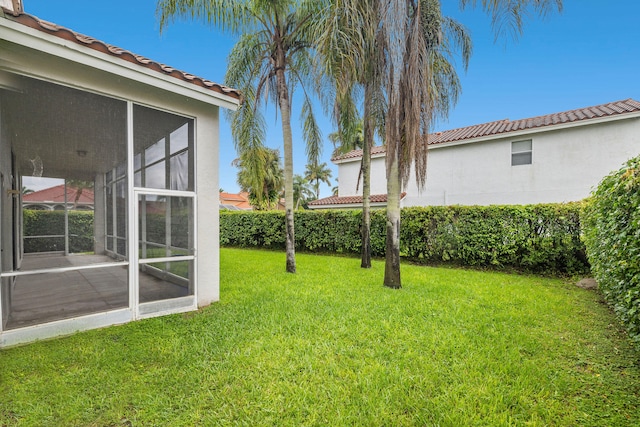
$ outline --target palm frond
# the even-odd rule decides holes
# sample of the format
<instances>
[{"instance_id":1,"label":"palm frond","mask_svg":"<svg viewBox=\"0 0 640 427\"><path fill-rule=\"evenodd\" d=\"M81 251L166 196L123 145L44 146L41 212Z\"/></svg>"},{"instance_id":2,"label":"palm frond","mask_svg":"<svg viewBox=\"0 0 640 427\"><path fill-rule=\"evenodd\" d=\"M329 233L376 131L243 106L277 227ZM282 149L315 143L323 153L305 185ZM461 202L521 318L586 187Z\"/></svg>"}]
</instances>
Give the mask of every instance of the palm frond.
<instances>
[{"instance_id":1,"label":"palm frond","mask_svg":"<svg viewBox=\"0 0 640 427\"><path fill-rule=\"evenodd\" d=\"M303 123L303 133L306 144L306 152L309 163L317 164L322 151L322 137L320 129L316 121L313 111L313 107L309 97L305 97L303 103L301 111L301 120Z\"/></svg>"},{"instance_id":2,"label":"palm frond","mask_svg":"<svg viewBox=\"0 0 640 427\"><path fill-rule=\"evenodd\" d=\"M161 32L170 24L179 20L193 20L202 22L218 28L222 31L227 33L236 35L253 32L257 26L255 15L250 10L251 1L245 0L225 1L227 0L158 0L156 11L156 15L159 22Z\"/></svg>"},{"instance_id":3,"label":"palm frond","mask_svg":"<svg viewBox=\"0 0 640 427\"><path fill-rule=\"evenodd\" d=\"M509 35L516 39L522 34L525 22L532 15L538 15L544 18L555 11L562 12L563 6L562 0L460 0L460 5L462 9L469 7L475 8L479 4L483 11L491 17L491 24L494 31L494 36L496 40L502 36Z\"/></svg>"}]
</instances>

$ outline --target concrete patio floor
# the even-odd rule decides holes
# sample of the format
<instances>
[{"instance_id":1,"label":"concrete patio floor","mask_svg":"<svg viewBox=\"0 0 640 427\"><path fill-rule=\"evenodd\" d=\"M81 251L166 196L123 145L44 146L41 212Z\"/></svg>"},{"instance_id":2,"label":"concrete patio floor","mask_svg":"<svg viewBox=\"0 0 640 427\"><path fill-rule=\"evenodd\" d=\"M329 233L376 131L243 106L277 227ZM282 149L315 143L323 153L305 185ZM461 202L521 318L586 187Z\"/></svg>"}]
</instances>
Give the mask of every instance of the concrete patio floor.
<instances>
[{"instance_id":1,"label":"concrete patio floor","mask_svg":"<svg viewBox=\"0 0 640 427\"><path fill-rule=\"evenodd\" d=\"M114 265L79 270L59 272L51 272L29 275L17 276L12 286L11 306L6 325L6 330L13 329L89 314L129 307L128 266ZM100 255L71 255L49 254L47 255L25 255L20 271L26 271L50 268L64 268L96 264L115 263L111 257ZM140 295L140 303L186 296L189 289L140 271Z\"/></svg>"}]
</instances>

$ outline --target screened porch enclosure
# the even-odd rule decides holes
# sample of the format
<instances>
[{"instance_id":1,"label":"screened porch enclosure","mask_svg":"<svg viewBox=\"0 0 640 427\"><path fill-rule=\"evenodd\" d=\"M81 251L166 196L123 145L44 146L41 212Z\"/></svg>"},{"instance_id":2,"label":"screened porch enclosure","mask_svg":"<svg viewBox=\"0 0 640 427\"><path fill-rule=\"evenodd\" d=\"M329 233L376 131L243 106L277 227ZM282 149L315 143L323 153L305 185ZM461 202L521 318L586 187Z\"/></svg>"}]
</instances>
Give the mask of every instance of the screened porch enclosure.
<instances>
[{"instance_id":1,"label":"screened porch enclosure","mask_svg":"<svg viewBox=\"0 0 640 427\"><path fill-rule=\"evenodd\" d=\"M2 177L0 240L2 244L0 304L0 332L115 310L130 310L134 316L195 305L195 192L194 119L98 94L27 77L13 75L14 88L0 88L0 170ZM46 190L52 179L63 181L65 200L61 209L49 211L27 209L23 203L23 193L32 191ZM67 188L93 193L93 209L80 212L73 200L69 200Z\"/></svg>"}]
</instances>

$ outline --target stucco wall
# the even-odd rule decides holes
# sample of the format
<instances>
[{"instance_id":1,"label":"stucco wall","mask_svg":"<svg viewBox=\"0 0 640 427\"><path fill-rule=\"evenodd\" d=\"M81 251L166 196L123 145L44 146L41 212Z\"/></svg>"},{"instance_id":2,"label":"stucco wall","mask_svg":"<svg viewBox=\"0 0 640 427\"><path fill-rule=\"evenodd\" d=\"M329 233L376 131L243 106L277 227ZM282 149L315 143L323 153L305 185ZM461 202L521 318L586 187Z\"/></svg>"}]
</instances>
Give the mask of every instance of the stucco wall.
<instances>
[{"instance_id":1,"label":"stucco wall","mask_svg":"<svg viewBox=\"0 0 640 427\"><path fill-rule=\"evenodd\" d=\"M521 204L576 201L585 198L606 174L617 169L628 159L640 153L640 117L589 125L501 138L489 141L458 145L433 147L429 152L427 181L425 190L420 194L414 179L410 181L406 189L407 195L403 202L403 206L463 204L461 205ZM340 196L361 194L362 187L356 193L356 184L360 162L358 161L339 164ZM533 141L533 161L531 165L511 166L511 142L529 139ZM372 194L386 194L384 157L372 159Z\"/></svg>"},{"instance_id":2,"label":"stucco wall","mask_svg":"<svg viewBox=\"0 0 640 427\"><path fill-rule=\"evenodd\" d=\"M219 201L218 197L219 147L218 138L219 108L211 109L208 115L202 116L197 122L196 136L198 143L196 149L197 163L196 188L198 196L197 209L198 268L197 272L198 288L198 305L203 306L219 300Z\"/></svg>"}]
</instances>

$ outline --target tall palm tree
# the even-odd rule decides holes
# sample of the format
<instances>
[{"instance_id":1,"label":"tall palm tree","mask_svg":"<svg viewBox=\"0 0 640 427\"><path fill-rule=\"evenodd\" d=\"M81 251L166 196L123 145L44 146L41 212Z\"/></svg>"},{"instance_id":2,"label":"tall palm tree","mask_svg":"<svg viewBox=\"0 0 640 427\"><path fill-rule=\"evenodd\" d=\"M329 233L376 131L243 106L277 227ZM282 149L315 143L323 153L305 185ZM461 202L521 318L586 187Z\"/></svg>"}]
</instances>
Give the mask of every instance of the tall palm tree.
<instances>
[{"instance_id":1,"label":"tall palm tree","mask_svg":"<svg viewBox=\"0 0 640 427\"><path fill-rule=\"evenodd\" d=\"M449 60L450 46L459 47L466 65L470 51L465 50L468 38L457 23L442 16L440 0L397 0L390 2L379 0L385 4L381 17L381 27L385 36L388 60L386 69L388 106L386 121L387 223L386 259L384 281L385 286L396 288L401 287L399 255L400 207L400 192L408 181L411 169L415 171L416 179L419 189L425 185L427 166L427 135L434 118L446 115L456 100L460 87L455 71ZM522 30L523 18L531 11L544 15L556 7L561 10L562 0L460 0L461 7L473 7L479 4L491 17L496 36L508 31L517 36Z\"/></svg>"},{"instance_id":2,"label":"tall palm tree","mask_svg":"<svg viewBox=\"0 0 640 427\"><path fill-rule=\"evenodd\" d=\"M327 163L325 162L319 164L312 164L310 163L306 165L305 173L304 177L313 184L315 194L315 198L318 199L319 197L319 190L321 182L325 183L330 186L331 184L332 171L328 167Z\"/></svg>"},{"instance_id":3,"label":"tall palm tree","mask_svg":"<svg viewBox=\"0 0 640 427\"><path fill-rule=\"evenodd\" d=\"M264 209L269 210L276 206L282 190L284 182L283 171L278 150L265 147L257 147L243 151L240 156L231 163L239 168L237 177L237 181L242 190L249 193L249 198L253 206L258 210Z\"/></svg>"},{"instance_id":4,"label":"tall palm tree","mask_svg":"<svg viewBox=\"0 0 640 427\"><path fill-rule=\"evenodd\" d=\"M370 221L370 176L371 148L374 144L374 129L378 129L378 135L384 137L384 120L386 105L383 89L384 48L380 28L380 8L382 3L377 0L332 0L326 24L321 27L318 38L319 49L322 54L325 71L334 87L335 98L334 102L335 120L338 125L338 134L343 141L349 141L358 131L357 126L361 123L363 151L360 174L363 180L363 214L361 268L371 268ZM355 120L359 114L356 105L359 92L363 92L362 108L363 122Z\"/></svg>"},{"instance_id":5,"label":"tall palm tree","mask_svg":"<svg viewBox=\"0 0 640 427\"><path fill-rule=\"evenodd\" d=\"M203 21L239 38L229 56L225 83L238 89L243 93L244 101L239 110L231 114L231 124L234 141L239 153L248 147L262 145L265 134L265 124L257 105L261 100L272 100L280 114L283 136L285 191L286 245L286 272L296 272L293 189L293 145L291 125L292 92L295 86L304 84L306 79L312 74L313 26L322 16L325 1L313 0L158 0L157 12L159 16L161 29L176 18L185 18ZM304 135L307 142L307 154L311 163L317 163L321 146L320 132L313 115L312 104L306 91L302 91L303 99L301 111Z\"/></svg>"}]
</instances>

